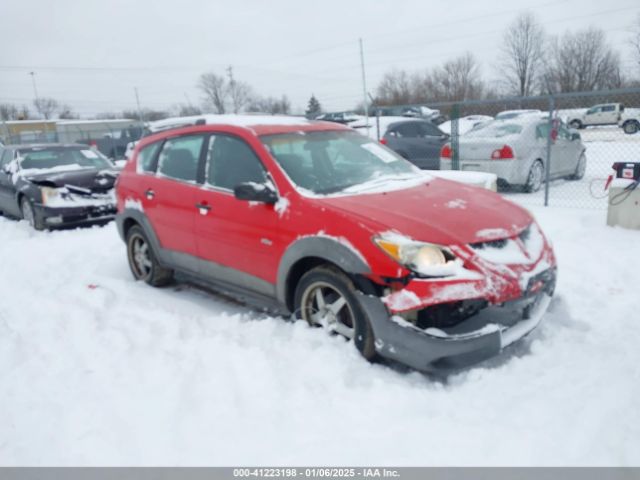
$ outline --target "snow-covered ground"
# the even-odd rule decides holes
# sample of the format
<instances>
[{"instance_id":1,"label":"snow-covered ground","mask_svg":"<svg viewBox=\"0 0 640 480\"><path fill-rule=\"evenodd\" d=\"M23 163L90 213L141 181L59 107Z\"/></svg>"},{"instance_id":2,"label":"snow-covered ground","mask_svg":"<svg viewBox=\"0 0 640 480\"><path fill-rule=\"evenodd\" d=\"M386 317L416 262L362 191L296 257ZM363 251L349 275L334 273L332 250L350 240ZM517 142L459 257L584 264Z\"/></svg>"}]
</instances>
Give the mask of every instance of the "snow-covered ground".
<instances>
[{"instance_id":1,"label":"snow-covered ground","mask_svg":"<svg viewBox=\"0 0 640 480\"><path fill-rule=\"evenodd\" d=\"M640 465L640 316L637 299L640 282L640 232L605 227L604 211L531 208L557 249L560 270L557 294L540 328L501 356L443 382L397 368L366 363L348 343L302 324L271 317L186 285L157 290L132 280L115 226L56 232L34 232L24 224L0 218L0 465L200 465L311 464L392 465Z\"/></svg>"}]
</instances>

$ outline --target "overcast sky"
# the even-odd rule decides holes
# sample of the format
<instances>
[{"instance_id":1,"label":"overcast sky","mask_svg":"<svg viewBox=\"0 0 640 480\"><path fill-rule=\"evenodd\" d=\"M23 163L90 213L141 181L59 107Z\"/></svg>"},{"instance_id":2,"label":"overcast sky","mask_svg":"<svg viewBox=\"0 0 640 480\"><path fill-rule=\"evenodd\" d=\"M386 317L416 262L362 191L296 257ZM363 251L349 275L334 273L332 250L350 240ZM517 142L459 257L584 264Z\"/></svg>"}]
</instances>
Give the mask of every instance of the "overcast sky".
<instances>
[{"instance_id":1,"label":"overcast sky","mask_svg":"<svg viewBox=\"0 0 640 480\"><path fill-rule=\"evenodd\" d=\"M549 34L595 25L605 30L612 45L622 51L624 69L632 69L627 37L632 18L640 12L639 0L607 2L600 0L513 0L509 2L469 0L324 0L316 2L297 0L164 0L144 1L122 0L0 0L0 102L32 104L34 93L29 72L34 70L39 94L67 103L84 117L100 112L136 108L134 87L138 87L142 107L161 109L179 103L201 103L201 95L195 85L200 74L207 71L222 73L232 64L237 78L249 82L259 94L279 96L286 93L296 110L303 110L311 93L316 95L326 110L350 109L363 98L358 39L363 37L368 89L372 93L384 72L395 67L418 70L433 66L469 50L481 61L485 78L497 76L495 65L502 32L519 11L530 10L537 14Z\"/></svg>"}]
</instances>

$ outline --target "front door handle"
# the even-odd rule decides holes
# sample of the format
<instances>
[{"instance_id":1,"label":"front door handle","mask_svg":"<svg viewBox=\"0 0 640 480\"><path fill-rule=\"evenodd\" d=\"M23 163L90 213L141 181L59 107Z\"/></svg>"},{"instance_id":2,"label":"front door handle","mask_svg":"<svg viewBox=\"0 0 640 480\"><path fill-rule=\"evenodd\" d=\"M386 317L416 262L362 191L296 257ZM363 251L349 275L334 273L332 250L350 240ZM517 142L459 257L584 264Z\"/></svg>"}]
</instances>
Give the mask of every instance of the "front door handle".
<instances>
[{"instance_id":1,"label":"front door handle","mask_svg":"<svg viewBox=\"0 0 640 480\"><path fill-rule=\"evenodd\" d=\"M195 206L199 211L201 215L207 215L209 211L210 211L212 207L209 205L205 203L197 203Z\"/></svg>"},{"instance_id":2,"label":"front door handle","mask_svg":"<svg viewBox=\"0 0 640 480\"><path fill-rule=\"evenodd\" d=\"M145 192L145 195L148 200L152 200L155 196L155 192L151 189L147 189Z\"/></svg>"}]
</instances>

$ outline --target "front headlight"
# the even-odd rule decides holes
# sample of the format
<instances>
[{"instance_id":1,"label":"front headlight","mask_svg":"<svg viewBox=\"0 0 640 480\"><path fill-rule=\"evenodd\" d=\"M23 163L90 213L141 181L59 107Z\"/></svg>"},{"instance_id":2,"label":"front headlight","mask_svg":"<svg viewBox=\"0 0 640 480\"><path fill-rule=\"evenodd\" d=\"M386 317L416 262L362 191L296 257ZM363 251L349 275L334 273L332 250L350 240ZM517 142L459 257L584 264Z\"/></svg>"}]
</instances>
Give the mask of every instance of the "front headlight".
<instances>
[{"instance_id":1,"label":"front headlight","mask_svg":"<svg viewBox=\"0 0 640 480\"><path fill-rule=\"evenodd\" d=\"M50 205L59 201L66 199L68 195L68 192L66 188L40 187L41 192L42 202L43 205Z\"/></svg>"},{"instance_id":2,"label":"front headlight","mask_svg":"<svg viewBox=\"0 0 640 480\"><path fill-rule=\"evenodd\" d=\"M452 253L444 247L427 243L414 241L399 235L383 236L375 237L374 241L386 254L399 263L411 270L421 275L428 276L448 276L455 275L462 266L462 262L454 257Z\"/></svg>"}]
</instances>

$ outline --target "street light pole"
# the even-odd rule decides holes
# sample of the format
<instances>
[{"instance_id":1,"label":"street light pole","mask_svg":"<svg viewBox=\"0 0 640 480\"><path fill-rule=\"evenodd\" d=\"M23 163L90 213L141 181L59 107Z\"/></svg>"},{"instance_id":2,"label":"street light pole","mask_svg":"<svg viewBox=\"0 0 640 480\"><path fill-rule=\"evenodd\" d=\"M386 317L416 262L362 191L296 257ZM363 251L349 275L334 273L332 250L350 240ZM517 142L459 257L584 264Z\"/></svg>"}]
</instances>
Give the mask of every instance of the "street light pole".
<instances>
[{"instance_id":1,"label":"street light pole","mask_svg":"<svg viewBox=\"0 0 640 480\"><path fill-rule=\"evenodd\" d=\"M34 92L36 103L38 100L38 92L37 90L35 77L36 73L34 71L30 71L32 72L29 72L30 77L31 75Z\"/></svg>"}]
</instances>

